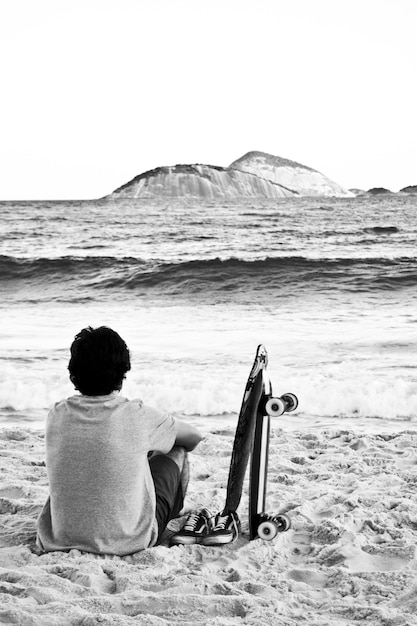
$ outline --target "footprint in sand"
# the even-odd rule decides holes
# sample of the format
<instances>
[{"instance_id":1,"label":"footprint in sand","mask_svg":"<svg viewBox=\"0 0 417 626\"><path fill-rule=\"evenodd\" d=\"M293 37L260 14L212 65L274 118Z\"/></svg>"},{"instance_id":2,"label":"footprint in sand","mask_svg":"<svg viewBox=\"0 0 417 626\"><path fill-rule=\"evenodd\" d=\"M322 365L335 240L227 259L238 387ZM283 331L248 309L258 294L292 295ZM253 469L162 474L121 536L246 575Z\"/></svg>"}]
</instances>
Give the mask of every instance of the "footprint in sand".
<instances>
[{"instance_id":1,"label":"footprint in sand","mask_svg":"<svg viewBox=\"0 0 417 626\"><path fill-rule=\"evenodd\" d=\"M297 582L301 582L306 584L317 589L325 587L327 576L323 573L316 570L310 569L293 569L288 571L288 578L289 578Z\"/></svg>"},{"instance_id":2,"label":"footprint in sand","mask_svg":"<svg viewBox=\"0 0 417 626\"><path fill-rule=\"evenodd\" d=\"M25 497L27 494L24 489L18 486L3 486L5 487L0 487L0 497L8 498L13 499L19 499Z\"/></svg>"},{"instance_id":3,"label":"footprint in sand","mask_svg":"<svg viewBox=\"0 0 417 626\"><path fill-rule=\"evenodd\" d=\"M89 568L94 571L84 571L80 568L68 566L55 566L50 572L59 577L67 580L76 585L92 589L98 592L109 594L116 593L116 584L114 580L114 577L109 570L103 570L102 566L96 565L95 567L90 564Z\"/></svg>"},{"instance_id":4,"label":"footprint in sand","mask_svg":"<svg viewBox=\"0 0 417 626\"><path fill-rule=\"evenodd\" d=\"M389 546L378 548L374 546L355 546L346 551L345 564L351 572L382 572L400 570L405 569L409 563L414 559L415 553L415 547L411 547Z\"/></svg>"},{"instance_id":5,"label":"footprint in sand","mask_svg":"<svg viewBox=\"0 0 417 626\"><path fill-rule=\"evenodd\" d=\"M18 508L16 504L7 498L1 497L0 498L0 514L5 514L9 513L11 514L15 514Z\"/></svg>"}]
</instances>

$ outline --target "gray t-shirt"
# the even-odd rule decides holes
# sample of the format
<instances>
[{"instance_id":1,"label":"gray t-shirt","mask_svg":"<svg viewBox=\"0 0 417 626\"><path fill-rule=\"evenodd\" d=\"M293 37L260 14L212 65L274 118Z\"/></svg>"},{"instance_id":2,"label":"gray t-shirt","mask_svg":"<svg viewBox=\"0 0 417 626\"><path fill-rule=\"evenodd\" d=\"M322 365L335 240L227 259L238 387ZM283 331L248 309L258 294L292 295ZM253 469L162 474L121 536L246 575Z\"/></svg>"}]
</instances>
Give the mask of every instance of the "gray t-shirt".
<instances>
[{"instance_id":1,"label":"gray t-shirt","mask_svg":"<svg viewBox=\"0 0 417 626\"><path fill-rule=\"evenodd\" d=\"M46 430L46 465L49 482L50 495L38 519L38 545L45 551L77 549L96 553L126 555L155 545L158 531L155 515L155 492L147 456L149 451L170 452L176 437L175 419L145 405L139 400L130 401L115 393L105 396L92 396L75 395L56 404L48 414Z\"/></svg>"}]
</instances>

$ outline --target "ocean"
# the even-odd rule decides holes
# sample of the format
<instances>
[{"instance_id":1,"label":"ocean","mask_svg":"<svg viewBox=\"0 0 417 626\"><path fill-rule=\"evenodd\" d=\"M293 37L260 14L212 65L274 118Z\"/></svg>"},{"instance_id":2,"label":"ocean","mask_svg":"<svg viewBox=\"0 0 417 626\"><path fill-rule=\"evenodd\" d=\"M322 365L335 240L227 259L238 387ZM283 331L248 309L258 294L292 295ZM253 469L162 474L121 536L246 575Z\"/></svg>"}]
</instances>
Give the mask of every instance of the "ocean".
<instances>
[{"instance_id":1,"label":"ocean","mask_svg":"<svg viewBox=\"0 0 417 626\"><path fill-rule=\"evenodd\" d=\"M129 200L0 202L0 424L43 425L49 406L74 391L68 379L69 347L76 333L85 326L107 325L118 331L131 349L132 365L122 392L179 416L191 417L206 425L221 425L235 418L240 408L244 387L258 344L263 343L269 352L268 370L276 395L291 391L299 397L298 412L281 418L287 425L388 422L415 423L417 412L417 196L389 196L345 198L256 199L228 202L193 200Z\"/></svg>"}]
</instances>

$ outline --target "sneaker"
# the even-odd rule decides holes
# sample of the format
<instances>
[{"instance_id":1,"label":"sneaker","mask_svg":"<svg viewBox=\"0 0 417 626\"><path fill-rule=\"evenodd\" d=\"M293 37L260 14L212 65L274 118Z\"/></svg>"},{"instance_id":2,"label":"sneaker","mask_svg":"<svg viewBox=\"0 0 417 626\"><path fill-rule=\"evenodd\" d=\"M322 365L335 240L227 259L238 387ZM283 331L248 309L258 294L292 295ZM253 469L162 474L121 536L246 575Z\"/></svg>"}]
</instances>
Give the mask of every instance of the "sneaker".
<instances>
[{"instance_id":1,"label":"sneaker","mask_svg":"<svg viewBox=\"0 0 417 626\"><path fill-rule=\"evenodd\" d=\"M228 543L232 543L237 540L240 529L240 521L236 512L231 512L231 513L224 515L220 513L216 515L213 526L207 535L202 540L203 545L209 546L220 545Z\"/></svg>"},{"instance_id":2,"label":"sneaker","mask_svg":"<svg viewBox=\"0 0 417 626\"><path fill-rule=\"evenodd\" d=\"M211 521L212 517L207 509L204 508L198 511L190 513L185 523L178 533L174 534L171 538L171 543L176 545L181 544L190 544L201 543L203 539L207 534L211 527Z\"/></svg>"}]
</instances>

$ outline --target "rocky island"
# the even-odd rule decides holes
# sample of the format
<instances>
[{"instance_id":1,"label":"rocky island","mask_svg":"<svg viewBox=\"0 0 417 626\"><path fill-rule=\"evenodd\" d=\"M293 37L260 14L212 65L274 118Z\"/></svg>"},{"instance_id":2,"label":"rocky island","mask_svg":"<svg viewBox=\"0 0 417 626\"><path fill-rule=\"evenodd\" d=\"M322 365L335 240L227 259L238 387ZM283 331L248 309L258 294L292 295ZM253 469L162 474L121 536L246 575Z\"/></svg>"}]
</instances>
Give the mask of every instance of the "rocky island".
<instances>
[{"instance_id":1,"label":"rocky island","mask_svg":"<svg viewBox=\"0 0 417 626\"><path fill-rule=\"evenodd\" d=\"M178 165L161 167L142 173L114 191L110 197L129 198L167 198L172 197L191 198L236 199L240 197L260 197L269 198L313 196L353 197L355 194L334 182L319 172L309 167L290 160L260 152L253 151L246 154L227 167L200 164Z\"/></svg>"},{"instance_id":2,"label":"rocky island","mask_svg":"<svg viewBox=\"0 0 417 626\"><path fill-rule=\"evenodd\" d=\"M370 195L379 195L392 194L391 190L388 189L383 187L376 187L368 190L366 193Z\"/></svg>"}]
</instances>

